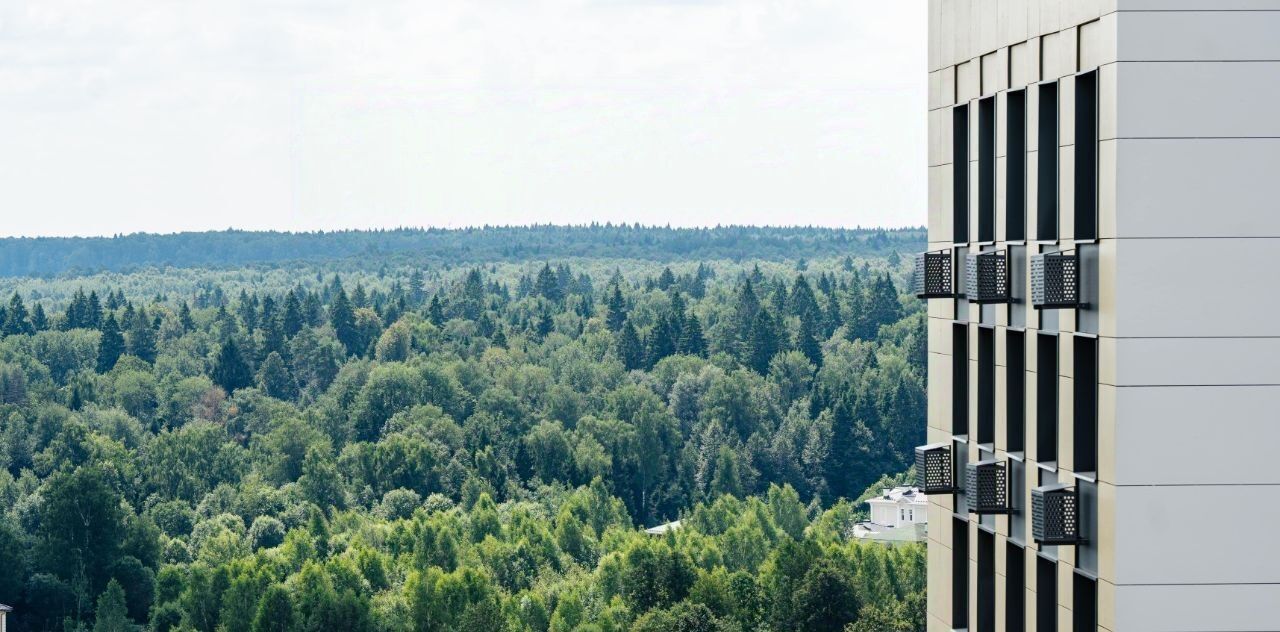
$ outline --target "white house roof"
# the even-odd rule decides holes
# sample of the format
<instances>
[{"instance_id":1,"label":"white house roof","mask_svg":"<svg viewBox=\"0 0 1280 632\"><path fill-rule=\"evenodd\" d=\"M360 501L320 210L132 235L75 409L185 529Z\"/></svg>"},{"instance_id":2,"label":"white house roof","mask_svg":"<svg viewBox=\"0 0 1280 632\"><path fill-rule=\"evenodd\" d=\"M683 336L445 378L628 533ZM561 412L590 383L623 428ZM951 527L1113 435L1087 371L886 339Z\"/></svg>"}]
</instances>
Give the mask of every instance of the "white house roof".
<instances>
[{"instance_id":1,"label":"white house roof","mask_svg":"<svg viewBox=\"0 0 1280 632\"><path fill-rule=\"evenodd\" d=\"M10 612L13 610L12 607L8 606L4 604L0 604L0 612Z\"/></svg>"},{"instance_id":2,"label":"white house roof","mask_svg":"<svg viewBox=\"0 0 1280 632\"><path fill-rule=\"evenodd\" d=\"M669 531L673 531L681 527L681 520L677 520L671 522L656 526L645 530L646 533L652 535L661 535L666 533Z\"/></svg>"},{"instance_id":3,"label":"white house roof","mask_svg":"<svg viewBox=\"0 0 1280 632\"><path fill-rule=\"evenodd\" d=\"M928 500L927 494L920 492L918 488L909 486L901 486L884 490L881 495L870 499L866 502L875 504L886 503L921 505L927 504Z\"/></svg>"}]
</instances>

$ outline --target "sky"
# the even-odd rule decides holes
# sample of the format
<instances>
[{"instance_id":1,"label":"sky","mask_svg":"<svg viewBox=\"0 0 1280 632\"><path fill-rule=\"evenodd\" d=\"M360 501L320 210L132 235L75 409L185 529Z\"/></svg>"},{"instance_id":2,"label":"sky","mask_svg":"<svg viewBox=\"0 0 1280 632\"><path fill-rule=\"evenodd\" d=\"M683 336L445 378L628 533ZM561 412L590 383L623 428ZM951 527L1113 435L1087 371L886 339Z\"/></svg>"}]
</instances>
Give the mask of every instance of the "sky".
<instances>
[{"instance_id":1,"label":"sky","mask_svg":"<svg viewBox=\"0 0 1280 632\"><path fill-rule=\"evenodd\" d=\"M922 225L926 214L926 3L922 0L188 0L6 0L0 3L0 236L84 235L226 229L323 230L409 226L456 227L495 224L621 222L681 226L736 224L855 226Z\"/></svg>"}]
</instances>

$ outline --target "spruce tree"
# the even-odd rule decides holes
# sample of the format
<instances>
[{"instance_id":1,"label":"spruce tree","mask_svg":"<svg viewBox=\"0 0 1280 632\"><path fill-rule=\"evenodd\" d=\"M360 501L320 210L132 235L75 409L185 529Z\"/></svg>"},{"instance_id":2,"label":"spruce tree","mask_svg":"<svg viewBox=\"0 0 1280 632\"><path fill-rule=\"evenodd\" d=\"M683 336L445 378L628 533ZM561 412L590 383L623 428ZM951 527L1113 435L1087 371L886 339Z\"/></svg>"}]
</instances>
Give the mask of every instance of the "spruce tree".
<instances>
[{"instance_id":1,"label":"spruce tree","mask_svg":"<svg viewBox=\"0 0 1280 632\"><path fill-rule=\"evenodd\" d=\"M345 292L339 286L330 305L330 322L337 338L344 346L349 355L354 355L364 351L360 342L360 336L355 323L354 312Z\"/></svg>"},{"instance_id":2,"label":"spruce tree","mask_svg":"<svg viewBox=\"0 0 1280 632\"><path fill-rule=\"evenodd\" d=\"M97 328L102 324L102 315L103 313L99 298L96 291L91 291L86 301L84 327Z\"/></svg>"},{"instance_id":3,"label":"spruce tree","mask_svg":"<svg viewBox=\"0 0 1280 632\"><path fill-rule=\"evenodd\" d=\"M627 319L627 312L625 302L618 284L614 284L607 303L606 325L612 331L617 332L622 330L623 326Z\"/></svg>"},{"instance_id":4,"label":"spruce tree","mask_svg":"<svg viewBox=\"0 0 1280 632\"><path fill-rule=\"evenodd\" d=\"M301 303L296 292L291 289L285 296L284 306L280 324L284 335L290 338L297 334L303 327L306 323Z\"/></svg>"},{"instance_id":5,"label":"spruce tree","mask_svg":"<svg viewBox=\"0 0 1280 632\"><path fill-rule=\"evenodd\" d=\"M187 302L183 301L180 305L179 310L179 322L184 332L191 332L195 327L190 308Z\"/></svg>"},{"instance_id":6,"label":"spruce tree","mask_svg":"<svg viewBox=\"0 0 1280 632\"><path fill-rule=\"evenodd\" d=\"M222 346L210 376L212 380L229 394L238 389L253 385L253 376L251 370L234 339L228 339Z\"/></svg>"},{"instance_id":7,"label":"spruce tree","mask_svg":"<svg viewBox=\"0 0 1280 632\"><path fill-rule=\"evenodd\" d=\"M623 326L617 338L616 351L626 370L635 370L643 367L644 361L644 349L633 325L628 320Z\"/></svg>"},{"instance_id":8,"label":"spruce tree","mask_svg":"<svg viewBox=\"0 0 1280 632\"><path fill-rule=\"evenodd\" d=\"M45 311L40 303L36 303L33 309L31 319L32 329L37 332L49 329L49 322Z\"/></svg>"},{"instance_id":9,"label":"spruce tree","mask_svg":"<svg viewBox=\"0 0 1280 632\"><path fill-rule=\"evenodd\" d=\"M139 310L135 315L129 330L128 343L128 353L149 363L153 363L156 358L156 335L144 310Z\"/></svg>"},{"instance_id":10,"label":"spruce tree","mask_svg":"<svg viewBox=\"0 0 1280 632\"><path fill-rule=\"evenodd\" d=\"M806 312L800 319L800 328L796 335L797 337L795 345L815 367L821 367L823 358L814 316Z\"/></svg>"},{"instance_id":11,"label":"spruce tree","mask_svg":"<svg viewBox=\"0 0 1280 632\"><path fill-rule=\"evenodd\" d=\"M437 327L443 326L445 319L443 307L438 294L432 296L428 309L428 318L431 323Z\"/></svg>"},{"instance_id":12,"label":"spruce tree","mask_svg":"<svg viewBox=\"0 0 1280 632\"><path fill-rule=\"evenodd\" d=\"M291 399L296 395L297 389L294 380L280 354L273 350L267 356L258 372L257 383L260 389L270 396L278 399L287 400Z\"/></svg>"},{"instance_id":13,"label":"spruce tree","mask_svg":"<svg viewBox=\"0 0 1280 632\"><path fill-rule=\"evenodd\" d=\"M700 322L696 315L690 314L685 323L679 345L679 352L683 354L705 357L707 350L707 345Z\"/></svg>"},{"instance_id":14,"label":"spruce tree","mask_svg":"<svg viewBox=\"0 0 1280 632\"><path fill-rule=\"evenodd\" d=\"M120 356L124 354L126 348L124 339L114 315L109 313L103 323L97 358L97 372L104 373L111 370L115 365Z\"/></svg>"},{"instance_id":15,"label":"spruce tree","mask_svg":"<svg viewBox=\"0 0 1280 632\"><path fill-rule=\"evenodd\" d=\"M780 348L773 320L765 310L759 310L757 314L748 339L747 352L747 365L761 375L767 375L769 363L778 352Z\"/></svg>"}]
</instances>

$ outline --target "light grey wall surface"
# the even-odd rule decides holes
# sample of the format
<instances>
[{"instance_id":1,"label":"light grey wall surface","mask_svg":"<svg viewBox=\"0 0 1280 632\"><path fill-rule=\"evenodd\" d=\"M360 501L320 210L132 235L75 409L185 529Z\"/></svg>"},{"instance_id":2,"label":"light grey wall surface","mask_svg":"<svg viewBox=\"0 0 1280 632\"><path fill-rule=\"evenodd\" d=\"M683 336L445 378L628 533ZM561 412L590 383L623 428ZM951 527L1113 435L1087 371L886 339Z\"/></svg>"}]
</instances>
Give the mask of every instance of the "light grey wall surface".
<instances>
[{"instance_id":1,"label":"light grey wall surface","mask_svg":"<svg viewBox=\"0 0 1280 632\"><path fill-rule=\"evenodd\" d=\"M1280 62L1254 62L1226 63L1214 62L1124 62L1117 64L1117 134L1121 138L1280 137L1280 118L1275 115L1276 104L1280 102ZM1119 37L1123 41L1125 33L1121 30Z\"/></svg>"},{"instance_id":2,"label":"light grey wall surface","mask_svg":"<svg viewBox=\"0 0 1280 632\"><path fill-rule=\"evenodd\" d=\"M1115 230L1107 234L1105 225L1103 237L1138 238L1171 237L1280 237L1280 142L1280 138L1258 139L1123 139L1116 141L1116 206L1123 211L1116 214ZM1280 42L1279 27L1275 39Z\"/></svg>"},{"instance_id":3,"label":"light grey wall surface","mask_svg":"<svg viewBox=\"0 0 1280 632\"><path fill-rule=\"evenodd\" d=\"M1120 386L1217 385L1280 384L1280 338L1135 338L1115 340L1116 352L1116 375L1103 377L1103 381Z\"/></svg>"},{"instance_id":4,"label":"light grey wall surface","mask_svg":"<svg viewBox=\"0 0 1280 632\"><path fill-rule=\"evenodd\" d=\"M1259 632L1280 629L1280 585L1268 584L1264 585L1203 585L1181 586L1153 585L1116 587L1115 612L1115 632L1217 632L1225 630L1241 632Z\"/></svg>"},{"instance_id":5,"label":"light grey wall surface","mask_svg":"<svg viewBox=\"0 0 1280 632\"><path fill-rule=\"evenodd\" d=\"M1256 386L1238 387L1215 386L1211 387L1127 387L1115 389L1116 413L1115 448L1123 457L1116 460L1114 481L1116 485L1258 484L1280 485L1280 469L1276 463L1276 447L1280 445L1280 386ZM1207 498L1202 502L1183 511L1185 523L1193 523L1202 516L1220 524L1215 499ZM1256 525L1251 516L1237 516L1221 526Z\"/></svg>"},{"instance_id":6,"label":"light grey wall surface","mask_svg":"<svg viewBox=\"0 0 1280 632\"><path fill-rule=\"evenodd\" d=\"M1280 538L1272 537L1270 525L1280 524L1280 485L1179 485L1175 486L1127 486L1115 488L1115 535L1116 539L1115 580L1118 584L1280 584Z\"/></svg>"},{"instance_id":7,"label":"light grey wall surface","mask_svg":"<svg viewBox=\"0 0 1280 632\"><path fill-rule=\"evenodd\" d=\"M1242 337L1280 336L1280 294L1275 263L1280 249L1280 239L1191 238L1187 239L1120 239L1115 248L1115 335L1122 337ZM1196 357L1186 357L1183 362L1196 362Z\"/></svg>"},{"instance_id":8,"label":"light grey wall surface","mask_svg":"<svg viewBox=\"0 0 1280 632\"><path fill-rule=\"evenodd\" d=\"M1115 0L1117 9L1121 11L1172 11L1209 10L1232 11L1280 10L1280 0Z\"/></svg>"},{"instance_id":9,"label":"light grey wall surface","mask_svg":"<svg viewBox=\"0 0 1280 632\"><path fill-rule=\"evenodd\" d=\"M1117 27L1123 35L1117 42L1117 57L1119 61L1197 61L1280 60L1280 14L1280 2L1267 2L1277 11L1261 11L1219 10L1229 4L1224 0L1200 3L1204 11L1121 11L1117 17ZM1161 0L1162 8L1181 3Z\"/></svg>"}]
</instances>

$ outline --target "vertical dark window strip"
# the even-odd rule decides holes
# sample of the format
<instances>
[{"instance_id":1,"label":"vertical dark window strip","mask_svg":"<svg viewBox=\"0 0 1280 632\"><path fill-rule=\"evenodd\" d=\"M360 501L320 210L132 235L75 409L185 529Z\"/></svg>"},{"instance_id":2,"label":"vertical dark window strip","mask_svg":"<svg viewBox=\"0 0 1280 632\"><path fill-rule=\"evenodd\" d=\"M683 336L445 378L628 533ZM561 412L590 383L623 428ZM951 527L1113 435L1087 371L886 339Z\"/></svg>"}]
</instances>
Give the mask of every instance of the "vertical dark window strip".
<instances>
[{"instance_id":1,"label":"vertical dark window strip","mask_svg":"<svg viewBox=\"0 0 1280 632\"><path fill-rule=\"evenodd\" d=\"M1073 424L1074 470L1078 472L1097 472L1098 436L1098 363L1097 340L1093 338L1076 336L1073 341Z\"/></svg>"},{"instance_id":2,"label":"vertical dark window strip","mask_svg":"<svg viewBox=\"0 0 1280 632\"><path fill-rule=\"evenodd\" d=\"M1073 578L1073 606L1072 611L1073 621L1072 632L1096 632L1098 628L1097 619L1097 586L1095 581L1079 574L1075 574Z\"/></svg>"},{"instance_id":3,"label":"vertical dark window strip","mask_svg":"<svg viewBox=\"0 0 1280 632\"><path fill-rule=\"evenodd\" d=\"M1054 82L1039 85L1038 103L1037 193L1037 240L1056 240L1058 236L1058 153L1059 137L1058 95L1058 84Z\"/></svg>"},{"instance_id":4,"label":"vertical dark window strip","mask_svg":"<svg viewBox=\"0 0 1280 632\"><path fill-rule=\"evenodd\" d=\"M953 236L956 243L968 242L969 208L969 126L968 105L961 105L953 108Z\"/></svg>"},{"instance_id":5,"label":"vertical dark window strip","mask_svg":"<svg viewBox=\"0 0 1280 632\"><path fill-rule=\"evenodd\" d=\"M1057 632L1057 571L1055 562L1044 558L1037 557L1036 614L1036 632Z\"/></svg>"},{"instance_id":6,"label":"vertical dark window strip","mask_svg":"<svg viewBox=\"0 0 1280 632\"><path fill-rule=\"evenodd\" d=\"M978 530L978 557L976 594L977 600L976 632L996 632L996 593L995 550L995 536L987 531Z\"/></svg>"},{"instance_id":7,"label":"vertical dark window strip","mask_svg":"<svg viewBox=\"0 0 1280 632\"><path fill-rule=\"evenodd\" d=\"M1006 151L1006 240L1017 241L1026 240L1026 90L1010 91L1007 96Z\"/></svg>"},{"instance_id":8,"label":"vertical dark window strip","mask_svg":"<svg viewBox=\"0 0 1280 632\"><path fill-rule=\"evenodd\" d=\"M953 365L952 398L953 404L952 435L968 435L968 427L968 328L967 324L953 324Z\"/></svg>"},{"instance_id":9,"label":"vertical dark window strip","mask_svg":"<svg viewBox=\"0 0 1280 632\"><path fill-rule=\"evenodd\" d=\"M1025 602L1026 591L1025 582L1025 552L1023 548L1010 542L1006 546L1006 576L1005 599L1005 632L1024 632L1026 619Z\"/></svg>"},{"instance_id":10,"label":"vertical dark window strip","mask_svg":"<svg viewBox=\"0 0 1280 632\"><path fill-rule=\"evenodd\" d=\"M1037 441L1036 460L1042 462L1057 461L1058 435L1058 341L1056 335L1037 335L1037 405L1036 409Z\"/></svg>"},{"instance_id":11,"label":"vertical dark window strip","mask_svg":"<svg viewBox=\"0 0 1280 632\"><path fill-rule=\"evenodd\" d=\"M978 240L988 242L995 240L996 129L996 105L994 96L979 100L978 145L978 203Z\"/></svg>"},{"instance_id":12,"label":"vertical dark window strip","mask_svg":"<svg viewBox=\"0 0 1280 632\"><path fill-rule=\"evenodd\" d=\"M978 392L977 411L977 442L984 444L993 444L995 440L995 338L993 329L985 327L978 327L978 364L977 387Z\"/></svg>"},{"instance_id":13,"label":"vertical dark window strip","mask_svg":"<svg viewBox=\"0 0 1280 632\"><path fill-rule=\"evenodd\" d=\"M953 523L952 538L952 627L957 629L968 628L969 583L969 524L967 520L956 518Z\"/></svg>"},{"instance_id":14,"label":"vertical dark window strip","mask_svg":"<svg viewBox=\"0 0 1280 632\"><path fill-rule=\"evenodd\" d=\"M1022 452L1025 448L1025 416L1026 348L1024 332L1007 331L1006 344L1006 443L1005 450L1009 452Z\"/></svg>"},{"instance_id":15,"label":"vertical dark window strip","mask_svg":"<svg viewBox=\"0 0 1280 632\"><path fill-rule=\"evenodd\" d=\"M1079 240L1096 239L1098 228L1098 71L1093 71L1075 77L1075 97L1074 182L1075 186L1074 201L1074 237Z\"/></svg>"}]
</instances>

